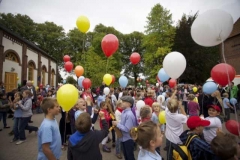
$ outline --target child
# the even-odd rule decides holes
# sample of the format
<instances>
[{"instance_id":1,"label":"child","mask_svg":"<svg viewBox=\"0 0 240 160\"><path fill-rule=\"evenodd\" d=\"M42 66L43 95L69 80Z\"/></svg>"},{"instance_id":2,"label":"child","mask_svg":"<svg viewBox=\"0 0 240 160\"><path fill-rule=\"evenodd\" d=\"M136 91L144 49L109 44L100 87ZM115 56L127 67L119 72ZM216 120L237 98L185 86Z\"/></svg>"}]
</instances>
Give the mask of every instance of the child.
<instances>
[{"instance_id":1,"label":"child","mask_svg":"<svg viewBox=\"0 0 240 160\"><path fill-rule=\"evenodd\" d=\"M230 104L230 102L228 98L229 98L229 97L228 93L224 93L223 95L224 99L223 100L223 104L225 112L225 121L228 121L230 118L230 108L232 108L233 110L233 108Z\"/></svg>"},{"instance_id":2,"label":"child","mask_svg":"<svg viewBox=\"0 0 240 160\"><path fill-rule=\"evenodd\" d=\"M107 105L104 101L100 103L101 112L105 113L104 114L104 117L108 125L109 128L111 118L109 112L106 110L108 109ZM111 148L109 148L106 144L108 140L108 136L106 136L102 141L102 148L103 152L111 152ZM100 128L103 129L102 121L100 121Z\"/></svg>"},{"instance_id":3,"label":"child","mask_svg":"<svg viewBox=\"0 0 240 160\"><path fill-rule=\"evenodd\" d=\"M214 159L214 155L211 149L210 150L210 145L203 139L203 135L202 137L204 127L206 127L210 125L210 121L201 119L199 116L191 116L187 121L187 125L190 130L187 130L183 132L180 136L180 139L184 145L189 137L190 136L197 135L197 137L193 138L188 147L192 157L192 160L205 160Z\"/></svg>"},{"instance_id":4,"label":"child","mask_svg":"<svg viewBox=\"0 0 240 160\"><path fill-rule=\"evenodd\" d=\"M41 106L42 109L45 115L45 117L42 123L38 132L38 160L49 159L60 159L61 153L61 138L60 134L57 119L56 121L55 116L59 114L60 108L58 104L56 99L50 97L48 98L43 99Z\"/></svg>"},{"instance_id":5,"label":"child","mask_svg":"<svg viewBox=\"0 0 240 160\"><path fill-rule=\"evenodd\" d=\"M6 120L7 116L7 111L9 110L10 106L8 100L6 98L6 94L0 93L0 123L3 118L3 122L4 128L9 128L11 127L7 126ZM0 131L2 131L2 130L0 127Z\"/></svg>"},{"instance_id":6,"label":"child","mask_svg":"<svg viewBox=\"0 0 240 160\"><path fill-rule=\"evenodd\" d=\"M69 141L68 152L67 154L68 160L80 160L78 159L87 160L102 160L102 156L100 151L99 148L99 144L108 134L108 124L102 111L100 111L99 114L102 126L102 130L101 131L95 130L91 130L91 124L92 126L91 118L89 114L84 112L77 118L76 123L76 127L77 131L72 135L70 136Z\"/></svg>"},{"instance_id":7,"label":"child","mask_svg":"<svg viewBox=\"0 0 240 160\"><path fill-rule=\"evenodd\" d=\"M239 157L238 158L237 154L239 151L239 144L238 144L236 139L233 135L226 133L228 134L220 133L222 132L218 133L216 137L212 140L211 144L211 148L212 150L215 154L217 156L223 160L237 160Z\"/></svg>"},{"instance_id":8,"label":"child","mask_svg":"<svg viewBox=\"0 0 240 160\"><path fill-rule=\"evenodd\" d=\"M189 102L188 103L187 105L189 113L189 116L198 116L199 114L198 113L200 109L199 104L194 101L195 97L193 94L189 94L188 97Z\"/></svg>"},{"instance_id":9,"label":"child","mask_svg":"<svg viewBox=\"0 0 240 160\"><path fill-rule=\"evenodd\" d=\"M152 117L152 112L150 106L146 105L145 106L141 108L140 112L141 122L140 123L148 121L150 121Z\"/></svg>"},{"instance_id":10,"label":"child","mask_svg":"<svg viewBox=\"0 0 240 160\"><path fill-rule=\"evenodd\" d=\"M122 107L122 101L120 100L118 100L116 104L116 108L115 115L116 120L119 124L121 121L121 115L123 110ZM122 159L121 152L121 147L120 138L117 138L116 145L116 156L118 159Z\"/></svg>"},{"instance_id":11,"label":"child","mask_svg":"<svg viewBox=\"0 0 240 160\"><path fill-rule=\"evenodd\" d=\"M204 128L203 132L204 138L206 141L206 142L210 144L213 138L216 137L216 132L218 129L222 129L222 125L220 119L216 116L219 116L221 111L220 107L216 105L210 105L208 109L208 113L209 117L207 117L204 119L210 121L210 125L209 126Z\"/></svg>"},{"instance_id":12,"label":"child","mask_svg":"<svg viewBox=\"0 0 240 160\"><path fill-rule=\"evenodd\" d=\"M80 114L86 111L86 103L84 99L83 98L79 98L77 102L76 107L77 111L75 113L75 121L77 119Z\"/></svg>"},{"instance_id":13,"label":"child","mask_svg":"<svg viewBox=\"0 0 240 160\"><path fill-rule=\"evenodd\" d=\"M137 127L132 128L130 132L131 136L136 142L138 144L142 147L139 152L138 155L138 160L148 160L150 159L161 160L161 156L155 151L156 148L161 146L162 144L162 135L160 129L158 125L151 121L147 121L142 123Z\"/></svg>"},{"instance_id":14,"label":"child","mask_svg":"<svg viewBox=\"0 0 240 160\"><path fill-rule=\"evenodd\" d=\"M136 119L134 115L131 110L132 105L133 107L134 102L133 98L130 96L124 96L122 97L121 98L122 102L122 106L123 110L121 117L121 122L114 121L112 122L114 126L116 126L122 131L123 137L121 138L121 142L122 142L124 158L127 160L135 160L134 155L134 142L129 133L131 128L136 127L137 125Z\"/></svg>"}]
</instances>

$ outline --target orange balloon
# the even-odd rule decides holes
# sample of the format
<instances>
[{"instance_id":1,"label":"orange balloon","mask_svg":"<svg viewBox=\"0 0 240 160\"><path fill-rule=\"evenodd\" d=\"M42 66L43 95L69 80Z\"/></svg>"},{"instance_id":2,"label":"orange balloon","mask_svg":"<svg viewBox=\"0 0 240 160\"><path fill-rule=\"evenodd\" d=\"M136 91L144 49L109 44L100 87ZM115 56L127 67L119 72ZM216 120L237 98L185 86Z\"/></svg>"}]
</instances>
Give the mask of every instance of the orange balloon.
<instances>
[{"instance_id":1,"label":"orange balloon","mask_svg":"<svg viewBox=\"0 0 240 160\"><path fill-rule=\"evenodd\" d=\"M82 76L84 72L84 68L81 66L76 66L74 71L77 77L78 77Z\"/></svg>"}]
</instances>

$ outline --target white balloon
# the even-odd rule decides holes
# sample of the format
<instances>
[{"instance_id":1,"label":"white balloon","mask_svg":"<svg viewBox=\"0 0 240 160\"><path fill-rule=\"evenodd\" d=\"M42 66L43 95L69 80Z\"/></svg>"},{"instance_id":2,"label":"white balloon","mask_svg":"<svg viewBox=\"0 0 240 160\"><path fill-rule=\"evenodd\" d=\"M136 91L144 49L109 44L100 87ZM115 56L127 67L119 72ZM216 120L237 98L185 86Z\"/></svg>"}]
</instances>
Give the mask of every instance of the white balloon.
<instances>
[{"instance_id":1,"label":"white balloon","mask_svg":"<svg viewBox=\"0 0 240 160\"><path fill-rule=\"evenodd\" d=\"M140 110L144 105L145 107L145 102L143 100L139 100L136 104L136 107L139 112Z\"/></svg>"},{"instance_id":2,"label":"white balloon","mask_svg":"<svg viewBox=\"0 0 240 160\"><path fill-rule=\"evenodd\" d=\"M177 52L170 52L172 53L168 53L166 57L164 58L163 65L164 70L171 78L176 79L180 77L184 71L186 67L186 60L185 58L181 53Z\"/></svg>"},{"instance_id":3,"label":"white balloon","mask_svg":"<svg viewBox=\"0 0 240 160\"><path fill-rule=\"evenodd\" d=\"M156 87L160 86L159 85L159 83L156 83Z\"/></svg>"},{"instance_id":4,"label":"white balloon","mask_svg":"<svg viewBox=\"0 0 240 160\"><path fill-rule=\"evenodd\" d=\"M162 103L166 102L165 101L165 96L161 95L160 94L157 98L157 103L158 101L160 104L160 99L162 99Z\"/></svg>"},{"instance_id":5,"label":"white balloon","mask_svg":"<svg viewBox=\"0 0 240 160\"><path fill-rule=\"evenodd\" d=\"M193 23L191 27L191 35L194 41L198 44L202 46L208 47L215 46L221 43L226 39L228 38L233 28L233 20L232 16L228 13L222 10L218 9L213 9L205 12L197 17Z\"/></svg>"},{"instance_id":6,"label":"white balloon","mask_svg":"<svg viewBox=\"0 0 240 160\"><path fill-rule=\"evenodd\" d=\"M110 93L110 89L107 87L105 87L104 90L104 94L107 95Z\"/></svg>"}]
</instances>

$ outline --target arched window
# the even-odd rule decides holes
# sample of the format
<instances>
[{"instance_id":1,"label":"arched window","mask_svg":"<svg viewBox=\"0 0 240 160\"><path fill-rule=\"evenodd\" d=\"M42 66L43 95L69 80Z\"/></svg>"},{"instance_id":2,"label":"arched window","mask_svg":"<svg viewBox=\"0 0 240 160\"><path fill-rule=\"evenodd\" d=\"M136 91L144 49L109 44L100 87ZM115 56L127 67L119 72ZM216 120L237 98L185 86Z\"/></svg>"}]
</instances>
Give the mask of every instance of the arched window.
<instances>
[{"instance_id":1,"label":"arched window","mask_svg":"<svg viewBox=\"0 0 240 160\"><path fill-rule=\"evenodd\" d=\"M45 66L43 66L42 69L42 84L44 87L45 83L45 76L47 71Z\"/></svg>"},{"instance_id":2,"label":"arched window","mask_svg":"<svg viewBox=\"0 0 240 160\"><path fill-rule=\"evenodd\" d=\"M51 86L55 86L54 83L54 79L55 73L54 69L52 69L51 76Z\"/></svg>"},{"instance_id":3,"label":"arched window","mask_svg":"<svg viewBox=\"0 0 240 160\"><path fill-rule=\"evenodd\" d=\"M34 72L35 66L33 62L29 62L28 65L28 80L33 81L34 79Z\"/></svg>"},{"instance_id":4,"label":"arched window","mask_svg":"<svg viewBox=\"0 0 240 160\"><path fill-rule=\"evenodd\" d=\"M12 52L8 52L5 56L5 59L16 62L16 63L20 63L19 62L18 58L16 54Z\"/></svg>"}]
</instances>

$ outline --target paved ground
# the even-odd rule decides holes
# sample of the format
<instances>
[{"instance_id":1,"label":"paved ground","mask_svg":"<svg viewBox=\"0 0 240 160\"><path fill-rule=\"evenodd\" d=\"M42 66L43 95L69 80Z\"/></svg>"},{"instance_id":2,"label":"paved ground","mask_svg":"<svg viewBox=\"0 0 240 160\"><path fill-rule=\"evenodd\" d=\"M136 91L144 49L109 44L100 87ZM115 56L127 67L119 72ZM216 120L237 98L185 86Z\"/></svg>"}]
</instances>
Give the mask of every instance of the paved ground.
<instances>
[{"instance_id":1,"label":"paved ground","mask_svg":"<svg viewBox=\"0 0 240 160\"><path fill-rule=\"evenodd\" d=\"M26 136L27 138L26 142L20 145L15 145L15 143L10 143L12 137L8 136L8 133L12 130L10 129L4 129L4 130L0 132L0 160L32 160L36 159L37 155L37 137L35 133L28 134L28 132L26 132ZM45 115L41 114L34 114L33 118L31 119L35 122L30 125L39 126L40 126L41 123ZM103 160L113 160L117 159L114 154L116 149L112 148L112 152L110 153L102 153L103 157ZM162 150L165 146L165 137L164 139L163 145L161 148L161 154L163 158L166 156L166 152ZM67 153L66 151L62 151L62 153L61 160L67 160ZM12 126L14 124L13 123L12 119L7 119L8 125ZM98 122L96 122L95 128L99 128ZM138 151L135 151L135 157L137 157ZM233 120L234 118L233 113L231 116ZM59 120L60 118L60 114L57 118ZM2 128L2 121L0 125ZM224 128L223 130L225 131L225 127L223 124ZM111 145L111 144L112 143L108 144Z\"/></svg>"}]
</instances>

